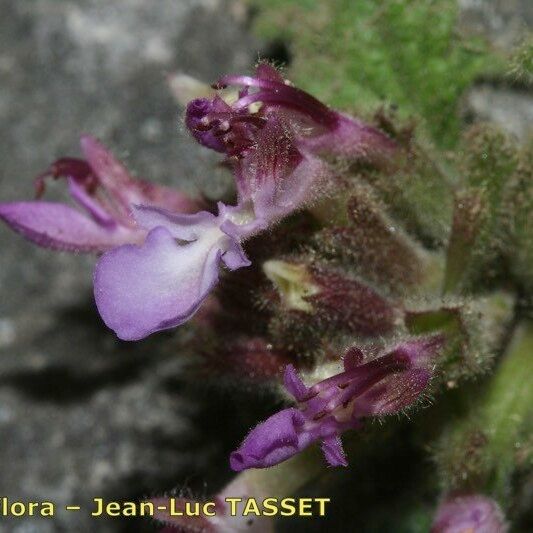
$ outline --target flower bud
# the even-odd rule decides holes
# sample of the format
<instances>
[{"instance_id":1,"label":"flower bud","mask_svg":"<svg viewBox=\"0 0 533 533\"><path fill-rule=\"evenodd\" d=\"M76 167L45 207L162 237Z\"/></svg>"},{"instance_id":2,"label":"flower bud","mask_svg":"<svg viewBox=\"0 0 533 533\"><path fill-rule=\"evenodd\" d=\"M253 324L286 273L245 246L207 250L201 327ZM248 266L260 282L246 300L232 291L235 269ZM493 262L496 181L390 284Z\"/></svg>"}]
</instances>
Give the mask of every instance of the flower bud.
<instances>
[{"instance_id":1,"label":"flower bud","mask_svg":"<svg viewBox=\"0 0 533 533\"><path fill-rule=\"evenodd\" d=\"M315 316L322 323L332 327L368 335L384 334L392 330L401 319L401 314L398 308L370 287L356 279L349 277L337 270L320 266L309 266L303 263L274 260L263 263L263 269L267 277L274 283L283 305L286 309L303 312L302 318L304 321L307 315L311 321Z\"/></svg>"},{"instance_id":2,"label":"flower bud","mask_svg":"<svg viewBox=\"0 0 533 533\"><path fill-rule=\"evenodd\" d=\"M503 533L507 530L503 515L497 503L490 498L477 494L467 495L451 496L444 500L439 507L431 529L431 533Z\"/></svg>"}]
</instances>

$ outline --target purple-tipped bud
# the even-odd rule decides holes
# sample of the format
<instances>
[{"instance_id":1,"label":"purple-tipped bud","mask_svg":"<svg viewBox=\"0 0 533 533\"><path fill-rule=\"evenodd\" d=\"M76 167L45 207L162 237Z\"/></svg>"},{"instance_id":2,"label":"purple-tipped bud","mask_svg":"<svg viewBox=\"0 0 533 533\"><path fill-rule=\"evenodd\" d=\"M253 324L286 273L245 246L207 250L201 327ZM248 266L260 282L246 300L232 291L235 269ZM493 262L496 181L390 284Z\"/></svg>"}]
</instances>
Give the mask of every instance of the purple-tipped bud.
<instances>
[{"instance_id":1,"label":"purple-tipped bud","mask_svg":"<svg viewBox=\"0 0 533 533\"><path fill-rule=\"evenodd\" d=\"M505 522L503 514L498 505L495 501L483 495L476 494L474 495L462 495L449 497L442 502L438 509L431 529L431 533L503 533L508 529Z\"/></svg>"},{"instance_id":2,"label":"purple-tipped bud","mask_svg":"<svg viewBox=\"0 0 533 533\"><path fill-rule=\"evenodd\" d=\"M344 360L344 371L309 387L305 385L292 365L287 366L285 372L285 387L299 404L298 408L293 407L282 410L251 430L241 445L230 457L230 464L233 470L239 471L251 468L265 468L279 463L298 453L315 441L321 441L323 453L329 466L346 466L347 462L340 439L341 432L359 427L362 418L398 413L416 403L430 381L435 357L443 342L441 335L402 342L365 364L361 351L353 348L346 353Z\"/></svg>"},{"instance_id":3,"label":"purple-tipped bud","mask_svg":"<svg viewBox=\"0 0 533 533\"><path fill-rule=\"evenodd\" d=\"M266 275L275 285L283 304L287 309L304 312L302 320L308 315L312 320L316 315L323 323L329 324L333 327L370 335L384 334L392 330L400 317L400 311L390 302L373 289L362 282L333 269L315 265L311 266L301 263L273 260L269 260L262 265Z\"/></svg>"}]
</instances>

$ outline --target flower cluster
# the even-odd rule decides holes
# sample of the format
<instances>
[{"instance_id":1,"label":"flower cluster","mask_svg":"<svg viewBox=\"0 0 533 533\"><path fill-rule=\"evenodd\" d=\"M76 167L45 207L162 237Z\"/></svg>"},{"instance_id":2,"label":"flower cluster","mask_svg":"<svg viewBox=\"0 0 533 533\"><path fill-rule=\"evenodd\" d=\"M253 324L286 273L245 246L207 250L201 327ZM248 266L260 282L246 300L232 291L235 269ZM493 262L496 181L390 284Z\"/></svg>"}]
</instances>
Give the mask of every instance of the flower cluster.
<instances>
[{"instance_id":1,"label":"flower cluster","mask_svg":"<svg viewBox=\"0 0 533 533\"><path fill-rule=\"evenodd\" d=\"M376 117L399 143L377 128L330 108L284 79L278 70L262 62L252 76L225 75L210 89L206 85L186 107L185 125L196 142L220 154L235 180L235 199L217 204L136 178L97 140L89 135L81 138L82 159L60 158L36 179L36 200L0 203L0 219L31 242L55 250L98 254L93 290L100 315L121 340L136 340L182 324L196 315L196 327L206 341L194 351L205 362L201 371L271 386L284 371L283 388L292 402L253 428L228 460L237 477L216 495L215 516L157 514L169 531L272 531L269 517L248 518L230 513L224 496L261 497L291 495L324 470L324 459L311 448L318 442L328 466L348 466L342 439L346 431L362 427L364 420L402 413L440 387L455 388L460 379L485 372L509 336L517 297L506 282L505 293L475 294L478 273L497 260L489 236L498 225L516 247L526 232L530 204L517 202L523 213L497 224L490 213L504 212L512 200L528 198L528 176L518 155L500 168L489 154L500 146L499 136L475 141L480 165L466 172L465 190L476 200L466 204L458 182L441 187L443 174L411 136L411 129L401 130L383 113ZM508 527L497 504L482 494L503 494L510 485L511 465L523 461L516 454L531 402L525 382L533 338L528 325L516 347L507 354L475 410L454 430L445 429L437 457L447 491L433 521L433 533L502 533ZM49 181L64 178L70 198L63 203L43 200ZM172 500L178 510L201 503L181 496ZM435 191L439 201L448 206L434 225ZM495 428L494 413L509 412L508 423ZM522 276L507 250L500 261ZM505 453L504 469L494 464ZM490 262L476 264L486 251ZM520 281L520 296L530 281ZM342 372L337 367L346 346Z\"/></svg>"},{"instance_id":2,"label":"flower cluster","mask_svg":"<svg viewBox=\"0 0 533 533\"><path fill-rule=\"evenodd\" d=\"M85 213L64 204L40 201L0 204L0 218L25 237L40 245L62 250L104 252L96 267L94 282L96 304L104 322L123 340L139 340L157 331L178 326L191 318L218 282L221 266L234 270L251 265L242 245L246 240L323 195L334 182L334 176L321 154L327 151L357 158L393 153L396 145L385 134L355 119L331 110L306 93L289 85L274 68L262 63L257 69L255 77L227 76L218 83L219 88L228 84L244 86L235 102L228 103L220 96L192 101L187 108L186 123L191 133L202 145L225 154L234 174L238 199L235 206L218 203L218 212L199 211L200 203L174 191L132 178L121 164L96 140L88 136L81 139L85 160L60 159L37 182L38 192L43 193L45 176L66 177L72 199Z\"/></svg>"}]
</instances>

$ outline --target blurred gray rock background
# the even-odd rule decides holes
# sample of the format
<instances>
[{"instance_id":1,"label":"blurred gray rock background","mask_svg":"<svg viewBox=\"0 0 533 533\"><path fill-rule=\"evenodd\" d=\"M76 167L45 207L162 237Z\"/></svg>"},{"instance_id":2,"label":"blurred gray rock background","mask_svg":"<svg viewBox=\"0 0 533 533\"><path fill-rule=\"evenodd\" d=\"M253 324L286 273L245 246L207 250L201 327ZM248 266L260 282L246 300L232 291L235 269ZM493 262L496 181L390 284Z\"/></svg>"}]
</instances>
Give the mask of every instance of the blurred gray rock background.
<instances>
[{"instance_id":1,"label":"blurred gray rock background","mask_svg":"<svg viewBox=\"0 0 533 533\"><path fill-rule=\"evenodd\" d=\"M533 135L533 98L531 88L533 81L533 72L529 72L529 80L517 78L510 72L507 80L480 80L463 97L463 113L466 120L481 120L495 122L510 134L523 141ZM458 0L460 11L458 31L464 34L484 38L495 50L511 55L532 36L533 26L533 2L529 0Z\"/></svg>"},{"instance_id":2,"label":"blurred gray rock background","mask_svg":"<svg viewBox=\"0 0 533 533\"><path fill-rule=\"evenodd\" d=\"M93 497L132 499L186 485L202 488L202 478L209 478L208 492L228 474L225 455L251 422L244 413L233 423L231 394L211 398L212 392L186 385L183 376L184 357L181 334L163 334L138 344L119 343L102 324L92 303L91 274L94 258L47 252L25 242L1 225L0 242L0 495L15 500L53 500L59 507L55 519L24 518L0 521L0 532L94 532L94 521L83 512L68 513L61 508L71 503L86 506ZM199 187L213 192L225 186L213 172L214 157L191 140L181 126L179 110L168 89L165 77L178 70L208 81L224 73L248 70L257 57L259 47L246 29L246 12L239 0L113 0L0 0L0 200L28 199L33 193L33 177L59 156L78 155L78 137L82 131L101 137L135 174L194 192ZM508 47L532 21L532 3L527 1L460 0L462 11L460 31L484 32L498 46ZM523 89L482 82L465 95L465 108L470 119L495 119L517 135L526 136L533 112L532 95ZM151 530L148 521L135 522L99 521L97 531L110 532Z\"/></svg>"},{"instance_id":3,"label":"blurred gray rock background","mask_svg":"<svg viewBox=\"0 0 533 533\"><path fill-rule=\"evenodd\" d=\"M34 518L0 519L0 532L94 532L95 525L85 512L65 512L65 504L87 505L94 496L137 499L148 494L181 486L190 475L199 483L214 439L202 439L202 427L193 420L202 416L202 405L209 403L205 392L184 390L179 333L136 344L119 343L99 320L92 301L91 276L94 257L52 253L32 246L1 225L0 230L0 448L0 494L14 500L56 501L59 510L54 520ZM166 86L167 74L180 70L209 82L224 73L248 70L257 56L256 45L247 33L237 3L219 0L117 0L110 2L103 0L0 0L0 200L30 199L33 194L33 178L59 156L79 154L78 137L83 131L100 137L135 174L194 192L199 187L212 191L222 184L213 182L213 156L190 139L181 126L179 109ZM98 531L138 531L143 523L98 522Z\"/></svg>"}]
</instances>

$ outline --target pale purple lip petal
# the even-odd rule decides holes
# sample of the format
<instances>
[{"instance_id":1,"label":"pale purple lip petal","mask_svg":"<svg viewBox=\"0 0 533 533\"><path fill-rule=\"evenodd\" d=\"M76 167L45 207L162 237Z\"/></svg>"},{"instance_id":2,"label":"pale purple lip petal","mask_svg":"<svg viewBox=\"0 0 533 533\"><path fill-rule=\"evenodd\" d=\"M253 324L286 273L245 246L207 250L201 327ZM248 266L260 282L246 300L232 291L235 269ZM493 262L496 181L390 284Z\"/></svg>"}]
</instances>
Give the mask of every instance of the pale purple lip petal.
<instances>
[{"instance_id":1,"label":"pale purple lip petal","mask_svg":"<svg viewBox=\"0 0 533 533\"><path fill-rule=\"evenodd\" d=\"M103 227L75 209L59 203L39 201L31 202L0 203L0 219L4 220L10 227L37 245L61 251L86 252L105 251L124 242L136 240L130 231L120 227L113 229Z\"/></svg>"},{"instance_id":2,"label":"pale purple lip petal","mask_svg":"<svg viewBox=\"0 0 533 533\"><path fill-rule=\"evenodd\" d=\"M125 245L109 252L101 258L96 268L94 280L96 304L104 321L122 340L137 340L157 331L177 326L191 318L218 280L219 265L224 243L216 239L203 238L183 245L178 244L166 227L157 227L150 232L143 246Z\"/></svg>"}]
</instances>

